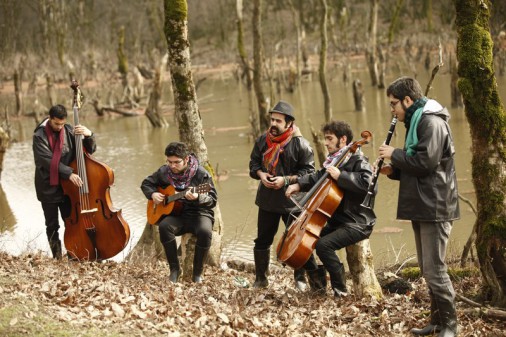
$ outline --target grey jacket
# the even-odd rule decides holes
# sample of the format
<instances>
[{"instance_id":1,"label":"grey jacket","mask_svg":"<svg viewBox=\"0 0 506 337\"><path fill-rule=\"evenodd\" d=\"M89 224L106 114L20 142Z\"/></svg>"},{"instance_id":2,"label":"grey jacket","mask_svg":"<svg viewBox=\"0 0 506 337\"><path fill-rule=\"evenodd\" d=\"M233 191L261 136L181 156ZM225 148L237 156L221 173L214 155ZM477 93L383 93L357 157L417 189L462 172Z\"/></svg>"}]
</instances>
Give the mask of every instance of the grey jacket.
<instances>
[{"instance_id":1,"label":"grey jacket","mask_svg":"<svg viewBox=\"0 0 506 337\"><path fill-rule=\"evenodd\" d=\"M314 172L314 158L313 151L308 141L301 136L294 136L289 143L285 146L284 150L280 155L279 162L276 168L276 176L282 176L293 175L302 176L308 173ZM258 187L255 204L264 210L271 212L282 214L289 214L295 207L294 203L285 196L286 187L277 190L266 188L261 182ZM253 179L260 179L256 172L260 170L267 172L266 168L263 165L263 153L267 150L266 138L266 134L262 134L256 141L253 149L251 153L249 165L250 175Z\"/></svg>"},{"instance_id":2,"label":"grey jacket","mask_svg":"<svg viewBox=\"0 0 506 337\"><path fill-rule=\"evenodd\" d=\"M48 139L44 130L48 119L46 119L38 125L34 131L32 148L33 150L35 165L35 185L37 197L39 201L47 203L58 203L63 201L63 191L61 185L53 186L50 185L50 175L49 171L51 160L53 154L50 148ZM68 180L73 170L69 165L75 158L75 136L73 130L73 126L66 124L64 126L66 132L59 167L59 173L60 179ZM90 154L94 153L96 149L95 137L93 136L83 138L83 144L86 150Z\"/></svg>"},{"instance_id":3,"label":"grey jacket","mask_svg":"<svg viewBox=\"0 0 506 337\"><path fill-rule=\"evenodd\" d=\"M456 175L454 163L455 150L450 128L447 121L450 117L448 111L437 102L433 100L429 100L424 107L424 111L417 128L417 134L419 141L416 147L416 153L412 156L407 156L406 151L401 149L395 149L392 155L391 161L394 171L390 178L400 181L397 215L398 219L432 222L439 221L450 221L458 219L460 216Z\"/></svg>"}]
</instances>

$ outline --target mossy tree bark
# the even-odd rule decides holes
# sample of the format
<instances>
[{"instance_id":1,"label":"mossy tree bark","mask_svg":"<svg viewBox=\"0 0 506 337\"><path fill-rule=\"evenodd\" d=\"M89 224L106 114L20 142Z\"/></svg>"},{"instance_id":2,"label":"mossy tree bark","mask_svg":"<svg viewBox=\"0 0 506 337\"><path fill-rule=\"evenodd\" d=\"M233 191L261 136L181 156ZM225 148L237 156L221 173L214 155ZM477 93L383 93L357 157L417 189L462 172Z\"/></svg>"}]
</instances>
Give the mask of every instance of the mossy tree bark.
<instances>
[{"instance_id":1,"label":"mossy tree bark","mask_svg":"<svg viewBox=\"0 0 506 337\"><path fill-rule=\"evenodd\" d=\"M168 62L172 82L176 115L179 129L179 136L181 141L187 144L190 149L194 152L203 166L215 177L214 171L208 157L207 147L205 143L201 116L197 102L197 97L191 71L190 48L188 37L187 6L186 0L164 0L165 22L165 33L167 40L169 58ZM219 264L221 253L221 242L223 223L218 203L215 209L215 220L213 231L212 247L209 256L208 262L215 265ZM189 263L183 263L183 272L187 278L191 276ZM194 251L193 247L186 248L182 247L183 255L192 256ZM185 261L193 259L188 257Z\"/></svg>"},{"instance_id":2,"label":"mossy tree bark","mask_svg":"<svg viewBox=\"0 0 506 337\"><path fill-rule=\"evenodd\" d=\"M490 0L455 0L456 16L456 23L458 34L457 53L458 61L459 89L463 96L466 116L470 125L472 141L472 176L477 198L477 236L476 245L484 286L484 294L495 306L506 307L506 194L506 120L505 111L499 96L493 66L493 44L489 30L490 8Z\"/></svg>"}]
</instances>

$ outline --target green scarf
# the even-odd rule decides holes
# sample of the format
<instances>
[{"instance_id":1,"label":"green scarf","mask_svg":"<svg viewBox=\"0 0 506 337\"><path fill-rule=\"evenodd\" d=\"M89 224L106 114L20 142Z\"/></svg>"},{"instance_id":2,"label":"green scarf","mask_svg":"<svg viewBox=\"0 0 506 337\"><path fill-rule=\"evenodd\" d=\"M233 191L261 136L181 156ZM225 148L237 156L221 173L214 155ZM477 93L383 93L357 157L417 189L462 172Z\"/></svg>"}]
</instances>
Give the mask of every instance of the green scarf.
<instances>
[{"instance_id":1,"label":"green scarf","mask_svg":"<svg viewBox=\"0 0 506 337\"><path fill-rule=\"evenodd\" d=\"M405 144L405 148L408 156L412 156L416 153L415 149L418 143L417 127L422 115L424 106L428 100L425 96L421 98L416 100L406 111L405 120L404 122L407 129L408 129Z\"/></svg>"}]
</instances>

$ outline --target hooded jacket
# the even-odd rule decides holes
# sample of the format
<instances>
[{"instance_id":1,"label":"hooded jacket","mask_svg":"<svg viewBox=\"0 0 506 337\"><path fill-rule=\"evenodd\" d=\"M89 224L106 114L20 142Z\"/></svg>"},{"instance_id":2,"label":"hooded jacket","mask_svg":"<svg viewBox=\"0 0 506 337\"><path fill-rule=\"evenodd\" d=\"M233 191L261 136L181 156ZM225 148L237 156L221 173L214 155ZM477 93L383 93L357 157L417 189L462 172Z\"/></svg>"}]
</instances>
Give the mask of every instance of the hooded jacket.
<instances>
[{"instance_id":1,"label":"hooded jacket","mask_svg":"<svg viewBox=\"0 0 506 337\"><path fill-rule=\"evenodd\" d=\"M53 153L50 148L49 141L45 132L45 127L49 119L47 118L40 123L34 131L32 148L33 148L35 167L35 187L38 200L45 203L59 203L63 201L63 190L60 184L53 186L50 185L50 164ZM60 179L68 180L73 171L69 165L75 158L76 147L75 146L75 137L72 124L64 124L65 135L63 148L58 170ZM95 137L93 136L83 138L83 145L88 153L93 154L96 149Z\"/></svg>"},{"instance_id":2,"label":"hooded jacket","mask_svg":"<svg viewBox=\"0 0 506 337\"><path fill-rule=\"evenodd\" d=\"M302 176L308 173L314 172L314 158L313 151L308 141L301 136L294 136L286 146L280 155L278 164L276 168L276 176L284 176L293 175ZM261 209L271 212L283 214L288 214L295 208L295 204L285 196L286 187L277 190L266 188L261 182L258 187L255 203ZM261 180L257 174L257 170L267 171L263 164L263 154L267 149L267 145L266 140L267 134L262 134L256 141L250 157L249 168L250 177L257 180Z\"/></svg>"},{"instance_id":3,"label":"hooded jacket","mask_svg":"<svg viewBox=\"0 0 506 337\"><path fill-rule=\"evenodd\" d=\"M457 182L454 161L455 148L448 121L450 117L448 110L444 108L436 100L428 100L423 109L423 113L416 130L419 141L415 149L416 153L409 157L404 149L394 149L391 159L391 164L394 170L388 178L400 180L397 215L397 219L431 222L457 220L460 216L458 197Z\"/></svg>"}]
</instances>

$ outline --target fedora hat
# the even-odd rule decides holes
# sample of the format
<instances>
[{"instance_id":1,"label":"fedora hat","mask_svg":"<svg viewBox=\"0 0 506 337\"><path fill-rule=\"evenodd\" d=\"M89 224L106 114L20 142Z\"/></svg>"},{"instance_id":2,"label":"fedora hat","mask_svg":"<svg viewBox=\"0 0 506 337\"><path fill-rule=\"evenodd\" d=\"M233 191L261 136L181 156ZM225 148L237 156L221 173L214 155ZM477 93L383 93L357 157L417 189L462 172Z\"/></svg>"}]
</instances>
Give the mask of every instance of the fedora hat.
<instances>
[{"instance_id":1,"label":"fedora hat","mask_svg":"<svg viewBox=\"0 0 506 337\"><path fill-rule=\"evenodd\" d=\"M295 116L293 114L293 107L288 103L282 100L280 100L269 112L269 113L273 113L273 112L282 114L286 116L288 116L292 119L295 120Z\"/></svg>"}]
</instances>

